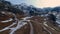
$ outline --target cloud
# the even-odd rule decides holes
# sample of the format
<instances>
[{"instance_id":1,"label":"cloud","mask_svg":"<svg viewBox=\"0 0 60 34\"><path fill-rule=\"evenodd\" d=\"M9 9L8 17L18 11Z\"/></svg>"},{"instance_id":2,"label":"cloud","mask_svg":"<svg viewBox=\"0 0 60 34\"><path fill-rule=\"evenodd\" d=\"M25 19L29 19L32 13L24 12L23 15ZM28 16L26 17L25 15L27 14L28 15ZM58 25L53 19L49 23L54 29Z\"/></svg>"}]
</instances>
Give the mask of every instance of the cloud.
<instances>
[{"instance_id":1,"label":"cloud","mask_svg":"<svg viewBox=\"0 0 60 34\"><path fill-rule=\"evenodd\" d=\"M50 7L59 6L60 4L60 0L37 0L34 5L38 7Z\"/></svg>"}]
</instances>

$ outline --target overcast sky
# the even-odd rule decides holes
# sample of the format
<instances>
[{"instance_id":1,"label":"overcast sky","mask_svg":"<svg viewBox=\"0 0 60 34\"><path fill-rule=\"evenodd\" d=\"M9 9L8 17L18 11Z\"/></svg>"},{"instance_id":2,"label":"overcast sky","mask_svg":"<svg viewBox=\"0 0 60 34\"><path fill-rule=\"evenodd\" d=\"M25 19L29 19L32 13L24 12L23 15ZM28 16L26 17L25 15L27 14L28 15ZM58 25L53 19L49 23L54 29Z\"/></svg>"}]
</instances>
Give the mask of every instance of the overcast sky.
<instances>
[{"instance_id":1,"label":"overcast sky","mask_svg":"<svg viewBox=\"0 0 60 34\"><path fill-rule=\"evenodd\" d=\"M27 3L25 4L33 5L37 7L51 7L60 6L60 0L7 0L14 4Z\"/></svg>"}]
</instances>

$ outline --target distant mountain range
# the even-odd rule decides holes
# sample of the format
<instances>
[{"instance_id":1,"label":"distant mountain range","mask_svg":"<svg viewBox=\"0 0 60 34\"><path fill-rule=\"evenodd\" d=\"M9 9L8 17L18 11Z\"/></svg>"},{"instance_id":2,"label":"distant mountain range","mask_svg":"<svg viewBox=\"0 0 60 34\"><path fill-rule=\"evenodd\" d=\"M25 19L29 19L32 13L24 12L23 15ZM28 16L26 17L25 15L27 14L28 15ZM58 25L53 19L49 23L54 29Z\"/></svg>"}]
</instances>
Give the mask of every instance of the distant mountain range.
<instances>
[{"instance_id":1,"label":"distant mountain range","mask_svg":"<svg viewBox=\"0 0 60 34\"><path fill-rule=\"evenodd\" d=\"M32 5L28 5L24 3L17 5L11 5L13 4L8 1L2 0L0 0L0 11L9 11L15 13L17 13L21 14L21 12L29 15L34 15L32 14L37 15L38 15L42 13L55 12L60 12L60 6L54 7L55 8L50 7L44 8L39 8L35 7Z\"/></svg>"}]
</instances>

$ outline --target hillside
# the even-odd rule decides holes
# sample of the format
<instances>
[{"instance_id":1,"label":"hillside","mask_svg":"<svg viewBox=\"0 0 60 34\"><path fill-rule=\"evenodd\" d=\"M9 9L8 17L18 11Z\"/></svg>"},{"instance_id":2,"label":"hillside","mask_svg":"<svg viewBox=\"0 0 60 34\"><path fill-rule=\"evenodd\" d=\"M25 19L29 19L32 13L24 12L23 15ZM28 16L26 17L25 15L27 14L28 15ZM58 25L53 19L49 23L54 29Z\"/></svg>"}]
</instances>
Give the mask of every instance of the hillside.
<instances>
[{"instance_id":1,"label":"hillside","mask_svg":"<svg viewBox=\"0 0 60 34\"><path fill-rule=\"evenodd\" d=\"M10 34L60 34L60 27L56 26L55 25L54 23L53 25L53 21L46 19L49 17L39 16L34 16L26 17L24 16L23 18L23 16L19 18L18 17L16 14L6 11L1 11L0 14L1 14L0 19L0 27L1 25L0 30L0 34L5 34L3 33ZM20 16L20 15L19 14L19 16ZM6 19L6 17L7 17L7 18Z\"/></svg>"},{"instance_id":2,"label":"hillside","mask_svg":"<svg viewBox=\"0 0 60 34\"><path fill-rule=\"evenodd\" d=\"M25 4L24 3L19 5L13 5L9 2L4 0L0 0L0 34L60 34L60 7L56 7L52 8L48 7L49 8L37 8L33 6L32 5L28 6ZM52 14L52 15L51 16L51 14Z\"/></svg>"}]
</instances>

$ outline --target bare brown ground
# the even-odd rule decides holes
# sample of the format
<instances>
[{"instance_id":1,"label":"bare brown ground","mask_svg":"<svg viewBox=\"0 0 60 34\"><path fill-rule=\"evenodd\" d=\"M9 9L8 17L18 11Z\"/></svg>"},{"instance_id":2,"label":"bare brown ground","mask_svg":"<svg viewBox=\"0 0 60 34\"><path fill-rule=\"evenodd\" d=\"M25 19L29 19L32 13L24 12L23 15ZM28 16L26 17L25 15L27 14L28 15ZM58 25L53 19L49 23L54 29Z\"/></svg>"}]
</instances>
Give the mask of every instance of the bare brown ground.
<instances>
[{"instance_id":1,"label":"bare brown ground","mask_svg":"<svg viewBox=\"0 0 60 34\"><path fill-rule=\"evenodd\" d=\"M41 17L41 16L35 16L29 19L29 20L32 20L30 22L33 25L33 32L34 34L51 34L48 31L50 31L52 34L60 34L60 29L52 24L52 21L49 20L47 20L47 23L49 27L46 26L43 24L46 21L44 19L45 19L45 17ZM27 22L28 24L24 25L24 26L16 31L16 30L14 34L30 34L30 30L32 30L30 29L30 25L29 22ZM0 22L0 30L10 25L13 23L13 21L12 22L8 22L8 23L2 23ZM6 31L0 32L0 34L9 34L10 33L10 30L5 30ZM11 17L10 16L8 17L6 16L6 18L5 17L0 17L0 20L5 20L9 18L13 18ZM24 18L25 16L23 16L21 15L21 16L17 15L17 17L19 20L20 18ZM13 26L11 27L16 27L16 25ZM54 28L55 30L53 30L51 28ZM46 28L46 29L43 28ZM48 29L46 30L46 29ZM49 30L47 31L47 30ZM59 31L58 31L59 30Z\"/></svg>"}]
</instances>

